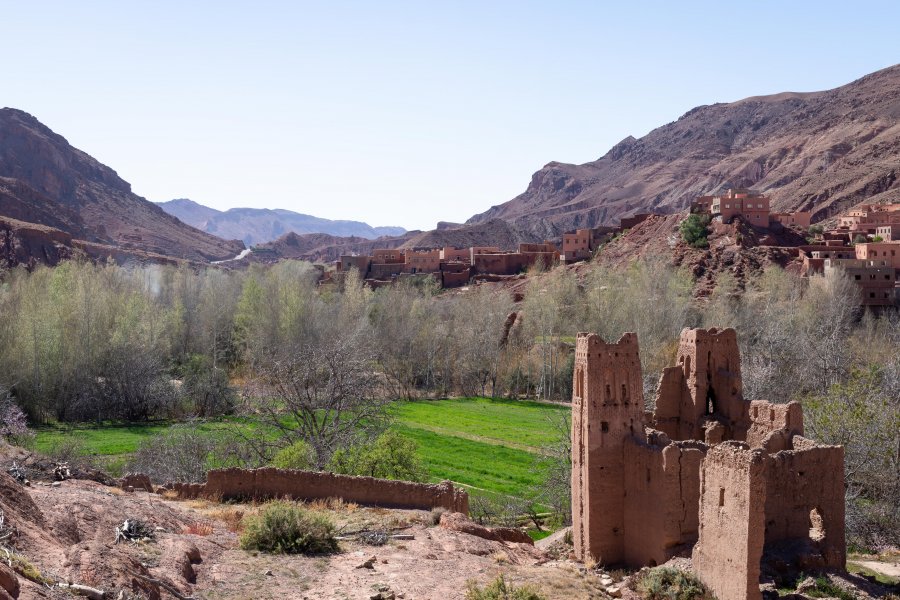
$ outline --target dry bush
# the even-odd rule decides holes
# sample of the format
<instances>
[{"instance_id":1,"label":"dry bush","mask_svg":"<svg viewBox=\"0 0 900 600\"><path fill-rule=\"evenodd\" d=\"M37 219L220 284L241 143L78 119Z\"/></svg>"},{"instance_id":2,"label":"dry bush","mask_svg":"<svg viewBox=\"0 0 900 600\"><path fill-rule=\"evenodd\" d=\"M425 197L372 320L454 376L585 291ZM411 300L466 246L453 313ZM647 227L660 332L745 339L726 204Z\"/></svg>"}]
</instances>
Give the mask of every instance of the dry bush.
<instances>
[{"instance_id":1,"label":"dry bush","mask_svg":"<svg viewBox=\"0 0 900 600\"><path fill-rule=\"evenodd\" d=\"M473 581L469 581L466 591L465 600L545 600L545 597L540 594L533 588L529 586L518 587L506 582L502 574L496 579L483 588L482 588Z\"/></svg>"},{"instance_id":2,"label":"dry bush","mask_svg":"<svg viewBox=\"0 0 900 600\"><path fill-rule=\"evenodd\" d=\"M214 510L207 513L210 518L223 522L228 530L233 533L238 533L243 531L243 521L246 514L244 510L233 508L224 508L222 509Z\"/></svg>"},{"instance_id":3,"label":"dry bush","mask_svg":"<svg viewBox=\"0 0 900 600\"><path fill-rule=\"evenodd\" d=\"M211 524L207 523L196 522L187 525L182 528L182 533L186 534L202 536L207 536L213 533L213 528Z\"/></svg>"},{"instance_id":4,"label":"dry bush","mask_svg":"<svg viewBox=\"0 0 900 600\"><path fill-rule=\"evenodd\" d=\"M696 576L676 569L665 567L656 567L639 573L632 581L629 587L637 592L646 600L715 600L714 596Z\"/></svg>"}]
</instances>

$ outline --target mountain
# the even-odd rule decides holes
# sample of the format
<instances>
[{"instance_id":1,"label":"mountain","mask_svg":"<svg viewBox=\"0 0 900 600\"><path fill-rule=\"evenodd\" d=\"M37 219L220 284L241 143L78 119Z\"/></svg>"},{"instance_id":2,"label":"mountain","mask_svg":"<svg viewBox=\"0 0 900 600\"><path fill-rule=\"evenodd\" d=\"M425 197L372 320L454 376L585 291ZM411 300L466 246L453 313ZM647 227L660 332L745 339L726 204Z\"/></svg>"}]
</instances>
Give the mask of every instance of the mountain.
<instances>
[{"instance_id":1,"label":"mountain","mask_svg":"<svg viewBox=\"0 0 900 600\"><path fill-rule=\"evenodd\" d=\"M815 222L861 202L900 201L900 64L874 73L834 90L809 93L785 93L693 108L676 121L656 129L638 140L628 136L598 160L579 165L551 162L533 175L529 187L520 195L468 220L471 225L500 218L540 236L553 237L571 228L614 224L619 218L640 212L674 213L685 209L693 198L729 187L751 187L771 196L775 210L812 210Z\"/></svg>"},{"instance_id":2,"label":"mountain","mask_svg":"<svg viewBox=\"0 0 900 600\"><path fill-rule=\"evenodd\" d=\"M504 221L499 219L475 225L456 225L445 223L444 227L431 231L411 231L399 236L385 236L372 240L359 237L341 237L325 234L304 234L288 233L273 241L262 244L254 248L255 252L251 253L249 260L267 262L283 258L302 259L317 262L327 262L336 260L342 255L369 255L375 249L397 248L426 249L449 247L495 246L503 250L515 250L520 243L543 241L533 234L523 231Z\"/></svg>"},{"instance_id":3,"label":"mountain","mask_svg":"<svg viewBox=\"0 0 900 600\"><path fill-rule=\"evenodd\" d=\"M53 262L54 251L44 255L28 255L28 249L56 247L63 257L73 246L97 256L149 258L159 256L203 262L233 257L243 249L243 244L236 240L228 241L198 230L169 215L156 205L133 193L130 184L119 177L116 172L70 144L28 113L4 107L0 112L0 215L6 255L20 260L23 255L40 262ZM38 244L38 234L49 236Z\"/></svg>"},{"instance_id":4,"label":"mountain","mask_svg":"<svg viewBox=\"0 0 900 600\"><path fill-rule=\"evenodd\" d=\"M202 205L187 199L180 199L158 203L166 212L197 228L220 237L230 239L242 239L247 246L273 241L286 233L293 232L298 234L319 233L344 237L358 237L373 239L383 236L395 236L404 234L406 230L401 227L373 227L363 222L343 220L330 220L281 209L233 208L223 212Z\"/></svg>"}]
</instances>

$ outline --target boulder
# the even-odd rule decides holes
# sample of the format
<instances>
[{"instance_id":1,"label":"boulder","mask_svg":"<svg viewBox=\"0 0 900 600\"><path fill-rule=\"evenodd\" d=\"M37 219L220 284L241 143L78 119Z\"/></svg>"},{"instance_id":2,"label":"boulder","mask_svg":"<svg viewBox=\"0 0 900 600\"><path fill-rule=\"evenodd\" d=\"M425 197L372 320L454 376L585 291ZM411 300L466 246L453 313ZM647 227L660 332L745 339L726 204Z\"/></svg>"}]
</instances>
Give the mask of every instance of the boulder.
<instances>
[{"instance_id":1,"label":"boulder","mask_svg":"<svg viewBox=\"0 0 900 600\"><path fill-rule=\"evenodd\" d=\"M20 586L17 575L10 567L3 563L0 563L0 588L13 598L18 598L20 591Z\"/></svg>"}]
</instances>

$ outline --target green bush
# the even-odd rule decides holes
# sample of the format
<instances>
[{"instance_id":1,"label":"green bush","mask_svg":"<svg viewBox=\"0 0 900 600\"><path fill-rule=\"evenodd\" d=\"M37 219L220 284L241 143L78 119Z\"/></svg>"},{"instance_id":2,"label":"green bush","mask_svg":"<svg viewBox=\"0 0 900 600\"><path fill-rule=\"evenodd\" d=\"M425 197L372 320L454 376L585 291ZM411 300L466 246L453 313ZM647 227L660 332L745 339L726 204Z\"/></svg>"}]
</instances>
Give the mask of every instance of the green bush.
<instances>
[{"instance_id":1,"label":"green bush","mask_svg":"<svg viewBox=\"0 0 900 600\"><path fill-rule=\"evenodd\" d=\"M883 242L884 240L885 239L881 236L877 235L872 238L872 242Z\"/></svg>"},{"instance_id":2,"label":"green bush","mask_svg":"<svg viewBox=\"0 0 900 600\"><path fill-rule=\"evenodd\" d=\"M313 468L314 462L314 454L308 443L302 440L298 440L289 446L279 451L272 459L272 465L278 468L285 469L293 469L308 470Z\"/></svg>"},{"instance_id":3,"label":"green bush","mask_svg":"<svg viewBox=\"0 0 900 600\"><path fill-rule=\"evenodd\" d=\"M418 456L418 446L414 440L404 437L398 431L389 430L380 436L371 444L342 449L335 452L329 465L330 469L335 473L420 482L426 479L426 472Z\"/></svg>"},{"instance_id":4,"label":"green bush","mask_svg":"<svg viewBox=\"0 0 900 600\"><path fill-rule=\"evenodd\" d=\"M324 554L338 551L334 525L326 516L314 513L304 509L295 503L282 501L273 501L264 506L259 514L247 518L245 530L240 539L240 547L246 550L255 550L276 554Z\"/></svg>"},{"instance_id":5,"label":"green bush","mask_svg":"<svg viewBox=\"0 0 900 600\"><path fill-rule=\"evenodd\" d=\"M545 598L532 588L528 586L518 587L506 583L502 574L499 577L482 589L474 582L469 582L466 592L465 600L545 600Z\"/></svg>"},{"instance_id":6,"label":"green bush","mask_svg":"<svg viewBox=\"0 0 900 600\"><path fill-rule=\"evenodd\" d=\"M705 248L709 245L707 237L708 233L707 228L710 222L710 216L703 214L691 214L680 224L679 229L683 240L694 248Z\"/></svg>"},{"instance_id":7,"label":"green bush","mask_svg":"<svg viewBox=\"0 0 900 600\"><path fill-rule=\"evenodd\" d=\"M644 572L634 580L633 587L645 600L714 600L714 597L695 576L676 569L665 567L657 567Z\"/></svg>"},{"instance_id":8,"label":"green bush","mask_svg":"<svg viewBox=\"0 0 900 600\"><path fill-rule=\"evenodd\" d=\"M867 243L868 240L866 236L861 234L857 234L854 238L853 240L853 244L866 243Z\"/></svg>"}]
</instances>

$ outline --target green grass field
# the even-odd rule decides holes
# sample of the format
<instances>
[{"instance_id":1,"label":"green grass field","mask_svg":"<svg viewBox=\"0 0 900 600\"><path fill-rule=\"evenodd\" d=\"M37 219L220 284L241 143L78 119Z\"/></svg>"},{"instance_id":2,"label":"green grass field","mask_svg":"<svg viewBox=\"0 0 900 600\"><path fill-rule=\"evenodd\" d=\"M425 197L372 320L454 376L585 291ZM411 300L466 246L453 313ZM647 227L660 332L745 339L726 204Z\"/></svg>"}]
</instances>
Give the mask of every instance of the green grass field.
<instances>
[{"instance_id":1,"label":"green grass field","mask_svg":"<svg viewBox=\"0 0 900 600\"><path fill-rule=\"evenodd\" d=\"M493 493L520 496L543 479L543 469L537 462L541 447L553 441L559 431L555 423L565 415L569 407L532 402L475 398L431 401L397 402L393 407L398 429L418 443L421 456L431 480L449 479L460 484ZM140 443L170 427L169 422L152 424L114 425L44 428L37 431L36 449L47 453L54 445L72 437L79 439L87 452L97 456L111 467L121 468ZM204 423L200 428L213 434L228 424L220 422Z\"/></svg>"}]
</instances>

